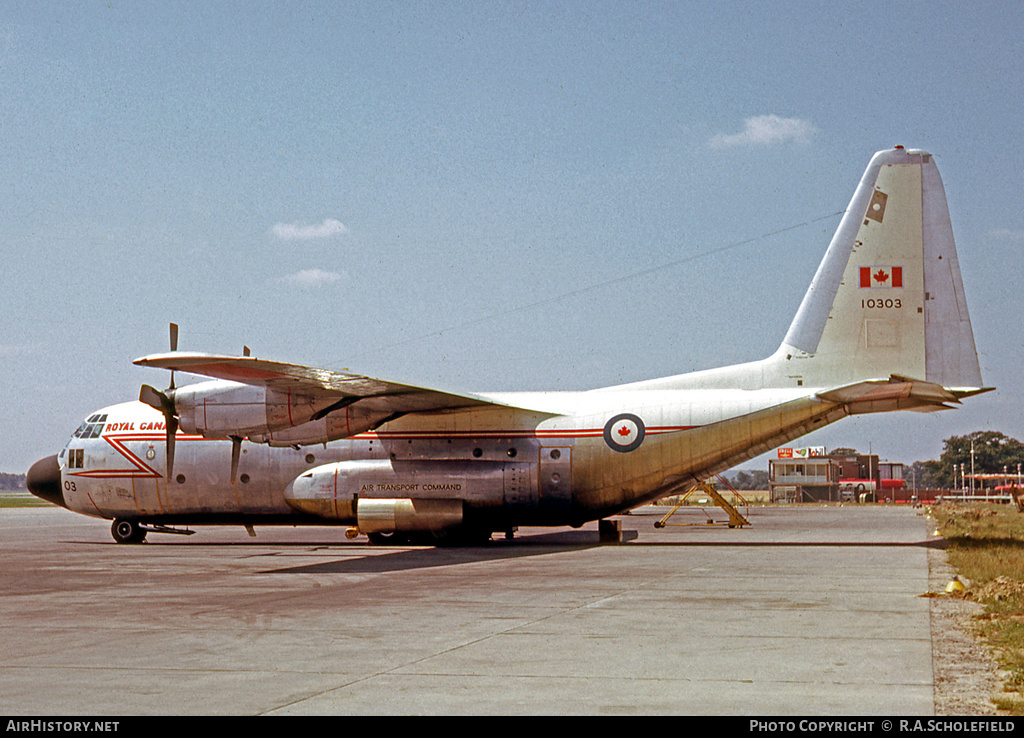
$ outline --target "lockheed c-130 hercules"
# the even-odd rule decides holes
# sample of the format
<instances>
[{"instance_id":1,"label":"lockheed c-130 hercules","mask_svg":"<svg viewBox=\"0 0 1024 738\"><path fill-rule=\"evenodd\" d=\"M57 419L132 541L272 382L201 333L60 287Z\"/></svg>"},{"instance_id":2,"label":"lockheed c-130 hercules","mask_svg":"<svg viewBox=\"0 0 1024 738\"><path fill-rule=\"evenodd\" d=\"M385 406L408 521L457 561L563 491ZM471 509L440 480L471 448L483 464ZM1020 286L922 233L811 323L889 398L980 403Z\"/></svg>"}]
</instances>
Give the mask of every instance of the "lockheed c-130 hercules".
<instances>
[{"instance_id":1,"label":"lockheed c-130 hercules","mask_svg":"<svg viewBox=\"0 0 1024 738\"><path fill-rule=\"evenodd\" d=\"M338 524L368 535L372 541L478 541L519 526L579 526L685 490L701 480L850 415L901 410L932 411L951 407L984 390L944 190L935 162L928 152L897 147L874 154L778 351L761 361L592 390L464 394L433 390L359 375L261 359L178 351L173 326L171 352L138 358L135 364L172 370L169 389L143 386L138 400L91 413L61 452L34 463L26 479L31 493L76 512L109 520L117 542L139 542L151 530L182 532L177 526L202 525ZM214 379L175 388L174 371L203 375Z\"/></svg>"}]
</instances>

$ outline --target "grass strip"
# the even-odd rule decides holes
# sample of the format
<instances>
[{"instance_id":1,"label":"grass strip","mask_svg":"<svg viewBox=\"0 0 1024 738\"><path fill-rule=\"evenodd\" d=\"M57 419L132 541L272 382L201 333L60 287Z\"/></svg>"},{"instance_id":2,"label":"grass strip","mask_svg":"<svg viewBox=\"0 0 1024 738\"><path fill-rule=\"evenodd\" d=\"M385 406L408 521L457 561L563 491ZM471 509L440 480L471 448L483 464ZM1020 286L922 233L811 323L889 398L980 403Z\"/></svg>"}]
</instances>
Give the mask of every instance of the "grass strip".
<instances>
[{"instance_id":1,"label":"grass strip","mask_svg":"<svg viewBox=\"0 0 1024 738\"><path fill-rule=\"evenodd\" d=\"M1024 715L1024 514L1020 514L1013 505L961 504L944 504L933 507L932 513L939 524L939 531L945 540L949 564L968 585L961 595L982 604L984 610L977 623L978 633L989 646L997 663L1004 672L1005 699L995 698L996 706L1015 715Z\"/></svg>"}]
</instances>

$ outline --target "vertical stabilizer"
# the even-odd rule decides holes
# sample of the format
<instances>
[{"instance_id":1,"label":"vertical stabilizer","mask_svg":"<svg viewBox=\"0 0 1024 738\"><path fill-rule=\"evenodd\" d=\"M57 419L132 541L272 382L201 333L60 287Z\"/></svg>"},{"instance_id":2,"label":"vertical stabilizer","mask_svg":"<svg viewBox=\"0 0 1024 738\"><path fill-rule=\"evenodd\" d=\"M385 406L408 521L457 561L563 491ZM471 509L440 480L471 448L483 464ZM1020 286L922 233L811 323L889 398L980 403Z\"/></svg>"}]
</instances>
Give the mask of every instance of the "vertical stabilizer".
<instances>
[{"instance_id":1,"label":"vertical stabilizer","mask_svg":"<svg viewBox=\"0 0 1024 738\"><path fill-rule=\"evenodd\" d=\"M932 156L925 151L896 148L875 154L869 165L775 359L786 367L769 381L789 386L795 378L804 386L831 386L867 379L899 375L955 388L980 388L982 382L943 185Z\"/></svg>"}]
</instances>

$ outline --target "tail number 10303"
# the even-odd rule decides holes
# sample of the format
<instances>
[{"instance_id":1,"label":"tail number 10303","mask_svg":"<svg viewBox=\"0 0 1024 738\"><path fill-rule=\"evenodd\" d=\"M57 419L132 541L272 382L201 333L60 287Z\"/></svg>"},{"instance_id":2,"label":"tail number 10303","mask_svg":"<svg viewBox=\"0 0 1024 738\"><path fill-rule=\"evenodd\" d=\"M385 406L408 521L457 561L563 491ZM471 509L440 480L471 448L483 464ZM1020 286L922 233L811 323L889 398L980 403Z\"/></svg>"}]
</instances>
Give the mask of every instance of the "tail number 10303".
<instances>
[{"instance_id":1,"label":"tail number 10303","mask_svg":"<svg viewBox=\"0 0 1024 738\"><path fill-rule=\"evenodd\" d=\"M862 299L862 308L869 309L902 309L902 299L880 299Z\"/></svg>"}]
</instances>

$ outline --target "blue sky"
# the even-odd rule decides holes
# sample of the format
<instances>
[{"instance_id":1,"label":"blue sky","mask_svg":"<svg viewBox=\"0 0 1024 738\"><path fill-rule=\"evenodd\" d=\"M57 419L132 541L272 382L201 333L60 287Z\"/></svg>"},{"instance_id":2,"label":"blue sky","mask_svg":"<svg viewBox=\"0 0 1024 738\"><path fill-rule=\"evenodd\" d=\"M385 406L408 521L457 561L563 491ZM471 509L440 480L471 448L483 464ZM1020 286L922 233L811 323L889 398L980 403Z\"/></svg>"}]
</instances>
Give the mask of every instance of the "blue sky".
<instances>
[{"instance_id":1,"label":"blue sky","mask_svg":"<svg viewBox=\"0 0 1024 738\"><path fill-rule=\"evenodd\" d=\"M1020 281L1022 245L1024 9L1017 3L562 3L520 2L57 3L12 1L0 12L0 213L0 306L0 471L23 471L36 459L56 452L90 410L135 397L142 382L165 386L166 376L130 364L135 357L166 349L168 322L181 324L181 349L236 353L247 343L256 355L462 390L584 389L760 358L777 348L871 154L895 144L931 150L944 177L985 381L999 389L954 412L849 419L805 439L806 445L854 446L900 462L938 457L947 436L990 428L1024 439Z\"/></svg>"}]
</instances>

